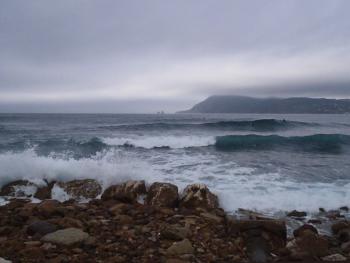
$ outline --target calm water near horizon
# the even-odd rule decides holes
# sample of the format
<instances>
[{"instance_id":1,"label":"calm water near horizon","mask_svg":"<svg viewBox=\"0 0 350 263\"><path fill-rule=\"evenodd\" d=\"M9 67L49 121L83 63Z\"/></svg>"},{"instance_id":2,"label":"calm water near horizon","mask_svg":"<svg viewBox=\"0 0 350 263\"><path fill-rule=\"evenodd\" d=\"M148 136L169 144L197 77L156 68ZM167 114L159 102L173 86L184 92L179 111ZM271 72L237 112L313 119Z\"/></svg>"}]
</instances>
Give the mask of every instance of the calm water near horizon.
<instances>
[{"instance_id":1,"label":"calm water near horizon","mask_svg":"<svg viewBox=\"0 0 350 263\"><path fill-rule=\"evenodd\" d=\"M227 211L234 211L240 207L265 211L289 210L294 209L316 211L320 206L331 210L350 203L350 115L292 115L238 114L62 114L0 114L0 186L17 179L26 179L41 183L43 179L54 180L71 180L77 178L95 178L105 186L129 179L144 179L148 183L159 181L171 182L182 188L191 183L206 183L211 190L219 195L221 204ZM58 192L53 196L58 199L63 198Z\"/></svg>"}]
</instances>

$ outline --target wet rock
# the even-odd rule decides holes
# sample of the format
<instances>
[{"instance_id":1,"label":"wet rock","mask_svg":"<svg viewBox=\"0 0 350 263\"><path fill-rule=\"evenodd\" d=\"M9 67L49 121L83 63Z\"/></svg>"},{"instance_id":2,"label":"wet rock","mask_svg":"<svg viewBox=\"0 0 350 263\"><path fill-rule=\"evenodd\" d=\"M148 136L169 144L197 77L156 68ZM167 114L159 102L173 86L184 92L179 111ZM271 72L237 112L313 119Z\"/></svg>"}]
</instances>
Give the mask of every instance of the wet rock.
<instances>
[{"instance_id":1,"label":"wet rock","mask_svg":"<svg viewBox=\"0 0 350 263\"><path fill-rule=\"evenodd\" d=\"M314 256L319 257L326 256L328 253L329 246L328 241L327 239L316 234L313 231L309 230L304 230L302 236L296 238L297 251L302 252L309 256L313 257Z\"/></svg>"},{"instance_id":2,"label":"wet rock","mask_svg":"<svg viewBox=\"0 0 350 263\"><path fill-rule=\"evenodd\" d=\"M86 179L82 180L75 180L67 182L60 182L56 184L60 187L69 195L74 199L78 200L85 199L89 199L96 198L100 193L101 195L102 188L100 184L95 180L91 179Z\"/></svg>"},{"instance_id":3,"label":"wet rock","mask_svg":"<svg viewBox=\"0 0 350 263\"><path fill-rule=\"evenodd\" d=\"M189 254L193 254L194 252L194 248L193 248L191 243L188 239L184 239L184 240L177 242L173 243L167 250L167 254L170 255L178 255Z\"/></svg>"},{"instance_id":4,"label":"wet rock","mask_svg":"<svg viewBox=\"0 0 350 263\"><path fill-rule=\"evenodd\" d=\"M323 257L322 258L323 261L334 262L341 261L345 261L348 259L342 255L337 253L338 254L334 254Z\"/></svg>"},{"instance_id":5,"label":"wet rock","mask_svg":"<svg viewBox=\"0 0 350 263\"><path fill-rule=\"evenodd\" d=\"M161 232L161 238L164 239L172 240L177 241L184 240L182 239L186 238L189 233L189 229L185 227L177 226L178 225L172 226L172 225L167 227L162 231Z\"/></svg>"},{"instance_id":6,"label":"wet rock","mask_svg":"<svg viewBox=\"0 0 350 263\"><path fill-rule=\"evenodd\" d=\"M338 240L343 243L346 242L350 241L350 228L347 228L340 230L337 235Z\"/></svg>"},{"instance_id":7,"label":"wet rock","mask_svg":"<svg viewBox=\"0 0 350 263\"><path fill-rule=\"evenodd\" d=\"M41 246L42 243L39 241L26 241L28 242L24 242L25 246L30 247L37 247Z\"/></svg>"},{"instance_id":8,"label":"wet rock","mask_svg":"<svg viewBox=\"0 0 350 263\"><path fill-rule=\"evenodd\" d=\"M210 192L206 185L202 184L194 184L186 187L183 193L183 195L180 202L180 206L182 206L188 208L195 208L199 207L201 208L210 210L211 209L215 209L219 207L218 200L217 196Z\"/></svg>"},{"instance_id":9,"label":"wet rock","mask_svg":"<svg viewBox=\"0 0 350 263\"><path fill-rule=\"evenodd\" d=\"M8 260L5 259L0 257L0 263L12 263L12 261Z\"/></svg>"},{"instance_id":10,"label":"wet rock","mask_svg":"<svg viewBox=\"0 0 350 263\"><path fill-rule=\"evenodd\" d=\"M37 221L30 224L27 229L27 234L32 236L36 234L43 235L45 235L56 231L57 230L57 226L53 224L49 223L45 221Z\"/></svg>"},{"instance_id":11,"label":"wet rock","mask_svg":"<svg viewBox=\"0 0 350 263\"><path fill-rule=\"evenodd\" d=\"M135 203L137 200L138 196L142 195L146 193L146 189L145 182L143 181L128 181L124 183L119 185L114 185L107 188L103 193L101 197L102 200L112 200L110 199L118 200L124 202L131 203Z\"/></svg>"},{"instance_id":12,"label":"wet rock","mask_svg":"<svg viewBox=\"0 0 350 263\"><path fill-rule=\"evenodd\" d=\"M318 234L318 230L313 226L308 224L305 224L303 225L297 229L296 228L293 232L294 237L298 237L303 235L303 234L306 230L314 232L316 234Z\"/></svg>"},{"instance_id":13,"label":"wet rock","mask_svg":"<svg viewBox=\"0 0 350 263\"><path fill-rule=\"evenodd\" d=\"M343 252L348 253L350 253L350 241L349 241L347 242L346 242L342 244L341 243L341 248Z\"/></svg>"},{"instance_id":14,"label":"wet rock","mask_svg":"<svg viewBox=\"0 0 350 263\"><path fill-rule=\"evenodd\" d=\"M304 217L308 214L306 212L294 210L287 214L288 217Z\"/></svg>"},{"instance_id":15,"label":"wet rock","mask_svg":"<svg viewBox=\"0 0 350 263\"><path fill-rule=\"evenodd\" d=\"M175 207L178 203L178 190L177 186L174 185L169 183L162 183L156 182L151 185L149 189L146 201L149 205L164 207Z\"/></svg>"},{"instance_id":16,"label":"wet rock","mask_svg":"<svg viewBox=\"0 0 350 263\"><path fill-rule=\"evenodd\" d=\"M46 242L48 242L60 245L67 245L67 246L82 242L88 239L89 235L81 230L76 228L66 228L68 229L59 230L55 232L45 235L41 240L41 241Z\"/></svg>"},{"instance_id":17,"label":"wet rock","mask_svg":"<svg viewBox=\"0 0 350 263\"><path fill-rule=\"evenodd\" d=\"M33 196L36 191L37 187L36 185L26 180L16 180L18 181L11 182L7 184L2 187L0 192L0 196L4 196L21 197L29 197Z\"/></svg>"},{"instance_id":18,"label":"wet rock","mask_svg":"<svg viewBox=\"0 0 350 263\"><path fill-rule=\"evenodd\" d=\"M50 199L51 199L51 195L53 186L54 186L55 182L54 181L52 182L46 182L46 185L42 187L39 187L36 192L34 196L36 198L41 200Z\"/></svg>"},{"instance_id":19,"label":"wet rock","mask_svg":"<svg viewBox=\"0 0 350 263\"><path fill-rule=\"evenodd\" d=\"M344 220L337 222L332 225L331 227L333 234L339 234L337 233L343 229L350 227L350 225L348 221Z\"/></svg>"}]
</instances>

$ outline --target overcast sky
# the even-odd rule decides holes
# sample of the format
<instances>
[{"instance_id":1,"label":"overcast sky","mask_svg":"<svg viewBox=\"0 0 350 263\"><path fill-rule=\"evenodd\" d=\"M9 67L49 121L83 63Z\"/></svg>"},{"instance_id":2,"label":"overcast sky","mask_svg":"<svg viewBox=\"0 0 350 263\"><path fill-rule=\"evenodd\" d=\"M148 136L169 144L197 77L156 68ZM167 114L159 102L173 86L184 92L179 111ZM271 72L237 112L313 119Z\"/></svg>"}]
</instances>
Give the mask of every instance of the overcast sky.
<instances>
[{"instance_id":1,"label":"overcast sky","mask_svg":"<svg viewBox=\"0 0 350 263\"><path fill-rule=\"evenodd\" d=\"M161 110L172 112L189 108L195 103L211 95L222 94L261 96L300 96L350 98L350 0L177 0L173 1L155 0L109 0L20 0L0 0L0 112L153 112Z\"/></svg>"}]
</instances>

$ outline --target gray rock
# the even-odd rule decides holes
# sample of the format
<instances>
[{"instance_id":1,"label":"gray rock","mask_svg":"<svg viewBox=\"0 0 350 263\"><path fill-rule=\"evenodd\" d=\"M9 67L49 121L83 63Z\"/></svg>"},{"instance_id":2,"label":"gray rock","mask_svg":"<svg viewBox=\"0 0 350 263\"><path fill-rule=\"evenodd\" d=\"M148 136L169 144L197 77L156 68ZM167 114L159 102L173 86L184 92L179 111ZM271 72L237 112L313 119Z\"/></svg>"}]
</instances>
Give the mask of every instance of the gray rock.
<instances>
[{"instance_id":1,"label":"gray rock","mask_svg":"<svg viewBox=\"0 0 350 263\"><path fill-rule=\"evenodd\" d=\"M179 242L174 242L167 250L167 254L172 255L178 255L189 254L193 254L194 252L194 247L193 249L191 242L187 239L185 239Z\"/></svg>"},{"instance_id":2,"label":"gray rock","mask_svg":"<svg viewBox=\"0 0 350 263\"><path fill-rule=\"evenodd\" d=\"M337 253L338 254L334 254L323 257L322 258L323 261L334 262L341 261L345 261L348 259L342 255Z\"/></svg>"},{"instance_id":3,"label":"gray rock","mask_svg":"<svg viewBox=\"0 0 350 263\"><path fill-rule=\"evenodd\" d=\"M41 241L46 242L48 242L60 245L71 245L82 242L88 239L90 235L86 233L79 229L75 228L66 228L68 229L59 230L55 232L45 235L41 240Z\"/></svg>"},{"instance_id":4,"label":"gray rock","mask_svg":"<svg viewBox=\"0 0 350 263\"><path fill-rule=\"evenodd\" d=\"M12 263L12 261L4 259L5 258L0 258L0 263Z\"/></svg>"}]
</instances>

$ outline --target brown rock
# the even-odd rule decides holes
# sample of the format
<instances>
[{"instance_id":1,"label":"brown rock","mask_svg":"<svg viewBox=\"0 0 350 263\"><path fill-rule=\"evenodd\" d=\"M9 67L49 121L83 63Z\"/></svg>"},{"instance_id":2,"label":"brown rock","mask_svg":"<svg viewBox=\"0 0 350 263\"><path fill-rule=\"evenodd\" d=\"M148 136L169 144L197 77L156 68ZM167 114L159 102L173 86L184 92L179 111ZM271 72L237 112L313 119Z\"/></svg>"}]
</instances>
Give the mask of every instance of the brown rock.
<instances>
[{"instance_id":1,"label":"brown rock","mask_svg":"<svg viewBox=\"0 0 350 263\"><path fill-rule=\"evenodd\" d=\"M343 243L346 242L350 241L350 227L348 228L346 228L339 231L337 235L338 240Z\"/></svg>"},{"instance_id":2,"label":"brown rock","mask_svg":"<svg viewBox=\"0 0 350 263\"><path fill-rule=\"evenodd\" d=\"M26 180L16 180L18 181L11 182L7 184L2 187L0 192L0 196L4 196L21 197L28 197L33 196L31 195L35 193L37 187L36 185ZM33 193L25 193L22 189L26 187L33 187Z\"/></svg>"},{"instance_id":3,"label":"brown rock","mask_svg":"<svg viewBox=\"0 0 350 263\"><path fill-rule=\"evenodd\" d=\"M210 192L206 185L202 184L194 184L186 187L183 193L183 195L180 202L180 206L193 209L194 208L200 207L201 208L210 210L211 209L215 209L219 207L218 200L217 196Z\"/></svg>"},{"instance_id":4,"label":"brown rock","mask_svg":"<svg viewBox=\"0 0 350 263\"><path fill-rule=\"evenodd\" d=\"M82 180L75 180L68 182L64 182L66 183L60 182L56 184L60 187L68 194L74 199L78 200L85 199L91 199L96 198L100 193L101 195L102 188L100 184L95 180L91 179L86 179Z\"/></svg>"},{"instance_id":5,"label":"brown rock","mask_svg":"<svg viewBox=\"0 0 350 263\"><path fill-rule=\"evenodd\" d=\"M51 183L46 182L47 185L42 187L39 187L36 192L34 196L36 198L41 200L50 199L51 199L51 195L52 189L55 183L56 182L49 182Z\"/></svg>"},{"instance_id":6,"label":"brown rock","mask_svg":"<svg viewBox=\"0 0 350 263\"><path fill-rule=\"evenodd\" d=\"M146 189L145 182L143 181L128 181L124 183L119 185L114 185L107 188L103 193L101 197L102 200L108 200L112 199L121 201L123 202L132 203L137 201L138 196L142 195L146 193Z\"/></svg>"},{"instance_id":7,"label":"brown rock","mask_svg":"<svg viewBox=\"0 0 350 263\"><path fill-rule=\"evenodd\" d=\"M40 215L44 217L50 217L56 215L62 215L62 212L58 209L60 204L61 203L56 200L43 200L38 206L37 205L35 209L38 213Z\"/></svg>"},{"instance_id":8,"label":"brown rock","mask_svg":"<svg viewBox=\"0 0 350 263\"><path fill-rule=\"evenodd\" d=\"M322 257L322 256L326 256L328 253L329 245L327 239L323 238L324 237L319 236L312 231L310 230L305 230L302 236L298 237L296 240L296 244L299 249L299 251L301 251L311 256Z\"/></svg>"},{"instance_id":9,"label":"brown rock","mask_svg":"<svg viewBox=\"0 0 350 263\"><path fill-rule=\"evenodd\" d=\"M157 183L153 183L149 189L148 195L146 200L147 204L156 206L165 207L174 207L177 205L178 201L178 190L177 186L174 185L169 183L163 183L155 182Z\"/></svg>"},{"instance_id":10,"label":"brown rock","mask_svg":"<svg viewBox=\"0 0 350 263\"><path fill-rule=\"evenodd\" d=\"M297 237L302 236L305 231L305 230L309 230L315 233L316 234L318 234L318 230L313 226L308 224L305 224L303 225L297 229L296 228L293 232L294 237Z\"/></svg>"},{"instance_id":11,"label":"brown rock","mask_svg":"<svg viewBox=\"0 0 350 263\"><path fill-rule=\"evenodd\" d=\"M346 228L350 227L350 225L348 221L344 220L337 222L333 224L331 228L333 233L334 234L338 234L339 231Z\"/></svg>"}]
</instances>

